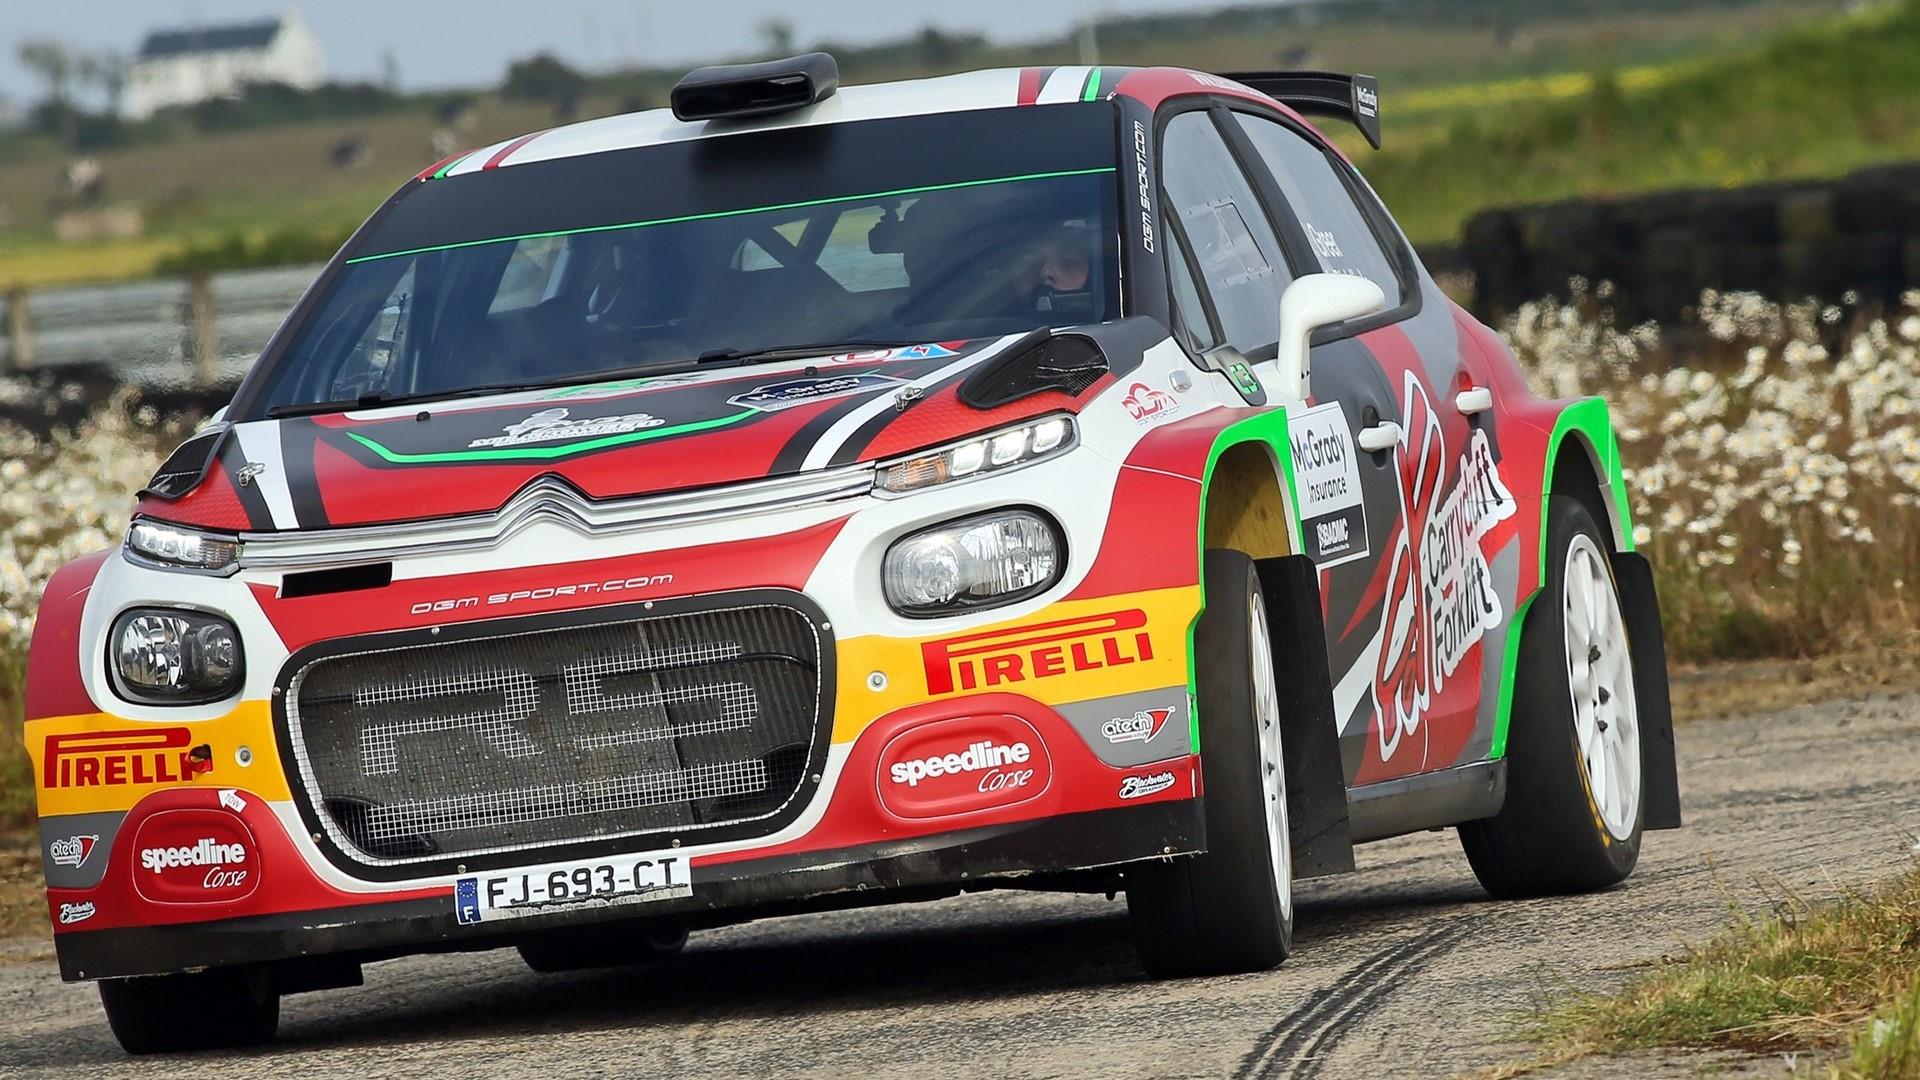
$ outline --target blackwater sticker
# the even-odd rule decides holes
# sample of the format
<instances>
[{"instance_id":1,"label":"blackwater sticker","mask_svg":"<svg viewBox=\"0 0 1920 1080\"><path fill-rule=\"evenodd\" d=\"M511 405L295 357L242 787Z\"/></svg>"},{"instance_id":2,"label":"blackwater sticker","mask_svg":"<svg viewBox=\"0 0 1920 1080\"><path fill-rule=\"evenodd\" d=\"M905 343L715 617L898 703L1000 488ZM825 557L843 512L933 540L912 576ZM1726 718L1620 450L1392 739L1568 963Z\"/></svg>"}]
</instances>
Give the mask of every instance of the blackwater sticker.
<instances>
[{"instance_id":1,"label":"blackwater sticker","mask_svg":"<svg viewBox=\"0 0 1920 1080\"><path fill-rule=\"evenodd\" d=\"M1289 432L1301 517L1301 528L1310 557L1323 569L1366 557L1370 551L1359 469L1358 450L1339 402L1329 402L1290 416Z\"/></svg>"},{"instance_id":2,"label":"blackwater sticker","mask_svg":"<svg viewBox=\"0 0 1920 1080\"><path fill-rule=\"evenodd\" d=\"M984 715L923 723L894 737L882 750L878 760L878 792L885 810L903 818L925 818L975 812L1013 805L1041 795L1051 781L1050 759L1038 734L1027 722L1011 715Z\"/></svg>"},{"instance_id":3,"label":"blackwater sticker","mask_svg":"<svg viewBox=\"0 0 1920 1080\"><path fill-rule=\"evenodd\" d=\"M1159 772L1145 775L1132 775L1124 777L1117 796L1122 799L1134 799L1141 798L1167 790L1175 785L1177 778L1173 772L1164 770Z\"/></svg>"}]
</instances>

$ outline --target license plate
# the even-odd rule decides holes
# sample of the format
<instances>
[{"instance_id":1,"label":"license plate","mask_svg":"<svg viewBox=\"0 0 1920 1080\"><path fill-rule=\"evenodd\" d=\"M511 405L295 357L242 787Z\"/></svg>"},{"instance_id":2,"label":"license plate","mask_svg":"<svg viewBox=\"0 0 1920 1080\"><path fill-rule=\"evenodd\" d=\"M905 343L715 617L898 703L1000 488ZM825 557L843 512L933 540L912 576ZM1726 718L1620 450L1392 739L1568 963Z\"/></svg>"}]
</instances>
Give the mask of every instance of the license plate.
<instances>
[{"instance_id":1,"label":"license plate","mask_svg":"<svg viewBox=\"0 0 1920 1080\"><path fill-rule=\"evenodd\" d=\"M644 857L617 857L603 860L555 865L457 879L455 899L458 922L468 924L598 906L606 907L684 897L691 894L690 871L684 856L648 856Z\"/></svg>"}]
</instances>

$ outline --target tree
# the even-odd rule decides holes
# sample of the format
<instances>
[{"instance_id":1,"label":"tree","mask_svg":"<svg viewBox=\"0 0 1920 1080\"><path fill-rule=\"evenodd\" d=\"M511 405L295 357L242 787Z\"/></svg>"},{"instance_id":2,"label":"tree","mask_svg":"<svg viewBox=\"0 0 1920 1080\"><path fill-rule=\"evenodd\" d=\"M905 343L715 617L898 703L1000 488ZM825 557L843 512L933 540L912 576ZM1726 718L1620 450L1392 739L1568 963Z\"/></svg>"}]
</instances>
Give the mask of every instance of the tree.
<instances>
[{"instance_id":1,"label":"tree","mask_svg":"<svg viewBox=\"0 0 1920 1080\"><path fill-rule=\"evenodd\" d=\"M577 100L584 90L587 81L583 75L549 54L542 53L513 63L509 68L501 89L502 95L507 98L550 103L560 107Z\"/></svg>"},{"instance_id":2,"label":"tree","mask_svg":"<svg viewBox=\"0 0 1920 1080\"><path fill-rule=\"evenodd\" d=\"M41 78L47 85L47 100L58 105L67 104L68 88L74 73L74 59L63 44L49 39L30 39L20 43L17 49L18 58L22 64Z\"/></svg>"},{"instance_id":3,"label":"tree","mask_svg":"<svg viewBox=\"0 0 1920 1080\"><path fill-rule=\"evenodd\" d=\"M75 80L84 85L98 85L104 100L106 111L118 114L121 96L128 78L128 64L123 56L110 50L97 53L82 54L74 59L73 72Z\"/></svg>"},{"instance_id":4,"label":"tree","mask_svg":"<svg viewBox=\"0 0 1920 1080\"><path fill-rule=\"evenodd\" d=\"M789 20L779 17L772 17L763 21L759 26L759 33L769 55L776 57L785 57L794 54L794 28Z\"/></svg>"}]
</instances>

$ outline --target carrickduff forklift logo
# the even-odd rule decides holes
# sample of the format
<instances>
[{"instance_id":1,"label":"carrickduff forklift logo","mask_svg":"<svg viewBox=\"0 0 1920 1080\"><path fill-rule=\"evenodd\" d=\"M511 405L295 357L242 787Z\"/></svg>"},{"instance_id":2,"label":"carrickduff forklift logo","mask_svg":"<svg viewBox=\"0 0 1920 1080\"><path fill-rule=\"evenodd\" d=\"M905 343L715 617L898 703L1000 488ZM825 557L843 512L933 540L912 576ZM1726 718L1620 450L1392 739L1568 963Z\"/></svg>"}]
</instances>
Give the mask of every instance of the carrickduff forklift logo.
<instances>
[{"instance_id":1,"label":"carrickduff forklift logo","mask_svg":"<svg viewBox=\"0 0 1920 1080\"><path fill-rule=\"evenodd\" d=\"M1428 706L1487 631L1497 628L1505 617L1481 541L1500 523L1514 516L1516 503L1500 474L1484 430L1474 427L1465 452L1458 459L1458 479L1441 499L1447 480L1445 436L1424 388L1410 371L1406 376L1402 443L1393 448L1403 514L1401 526L1389 541L1385 623L1374 688L1381 761L1392 759L1404 739L1418 732Z\"/></svg>"}]
</instances>

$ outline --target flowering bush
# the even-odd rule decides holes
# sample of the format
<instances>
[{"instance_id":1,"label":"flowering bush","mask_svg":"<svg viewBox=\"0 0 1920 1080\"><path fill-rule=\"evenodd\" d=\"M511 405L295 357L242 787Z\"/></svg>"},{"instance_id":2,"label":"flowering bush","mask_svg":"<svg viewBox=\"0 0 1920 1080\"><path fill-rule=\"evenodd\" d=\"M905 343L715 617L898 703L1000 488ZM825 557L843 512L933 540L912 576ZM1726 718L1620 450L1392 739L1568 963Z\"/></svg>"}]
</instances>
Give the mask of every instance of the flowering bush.
<instances>
[{"instance_id":1,"label":"flowering bush","mask_svg":"<svg viewBox=\"0 0 1920 1080\"><path fill-rule=\"evenodd\" d=\"M33 617L47 579L67 560L120 542L132 504L131 493L144 484L166 452L192 429L192 418L162 419L151 406L134 406L131 392L122 390L73 427L42 438L15 423L0 419L0 829L31 820L33 787L19 720L19 696ZM20 381L0 380L0 406L47 416L76 403L84 394L78 385L52 390Z\"/></svg>"},{"instance_id":2,"label":"flowering bush","mask_svg":"<svg viewBox=\"0 0 1920 1080\"><path fill-rule=\"evenodd\" d=\"M28 643L34 614L47 579L66 561L121 541L132 505L131 494L146 482L165 453L191 430L192 419L162 420L151 406L134 407L131 391L121 391L70 430L57 430L47 439L0 419L0 698L5 697ZM17 382L0 381L0 404L20 404L46 392ZM54 392L69 395L80 392L75 387Z\"/></svg>"},{"instance_id":3,"label":"flowering bush","mask_svg":"<svg viewBox=\"0 0 1920 1080\"><path fill-rule=\"evenodd\" d=\"M1609 399L1621 443L1637 536L1656 568L1671 654L1686 659L1813 653L1880 630L1915 626L1913 591L1920 578L1920 290L1907 293L1901 308L1884 317L1849 317L1841 307L1775 304L1753 294L1703 294L1695 322L1665 334L1649 326L1621 332L1595 313L1607 297L1605 285L1567 305L1528 304L1503 328L1538 391L1557 397L1596 392Z\"/></svg>"}]
</instances>

